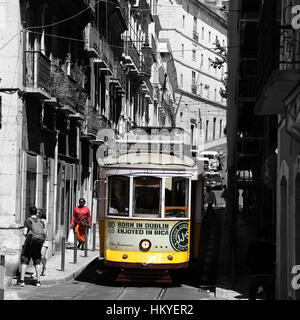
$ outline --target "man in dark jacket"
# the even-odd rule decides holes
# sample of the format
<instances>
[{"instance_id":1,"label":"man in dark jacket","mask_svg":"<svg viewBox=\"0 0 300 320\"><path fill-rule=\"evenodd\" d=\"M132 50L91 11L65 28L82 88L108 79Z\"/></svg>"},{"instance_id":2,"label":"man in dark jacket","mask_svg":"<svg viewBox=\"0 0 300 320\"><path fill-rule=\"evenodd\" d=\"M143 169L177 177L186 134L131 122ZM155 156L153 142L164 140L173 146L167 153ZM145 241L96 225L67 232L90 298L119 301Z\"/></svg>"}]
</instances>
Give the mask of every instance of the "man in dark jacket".
<instances>
[{"instance_id":1,"label":"man in dark jacket","mask_svg":"<svg viewBox=\"0 0 300 320\"><path fill-rule=\"evenodd\" d=\"M250 268L249 298L249 300L256 300L257 293L259 286L263 287L265 295L266 300L273 300L275 293L274 269L276 258L276 252L275 247L268 239L268 235L266 229L260 233L259 239L250 245L248 249L247 256L247 263Z\"/></svg>"},{"instance_id":2,"label":"man in dark jacket","mask_svg":"<svg viewBox=\"0 0 300 320\"><path fill-rule=\"evenodd\" d=\"M45 239L45 229L44 231L45 226L43 222L37 217L37 207L33 206L29 208L31 217L27 218L24 225L24 229L23 233L25 237L25 241L22 248L21 257L21 272L19 284L20 286L24 286L25 284L24 280L25 276L26 268L32 258L33 264L35 268L36 272L36 277L37 279L36 286L40 287L41 262L41 250L43 243Z\"/></svg>"}]
</instances>

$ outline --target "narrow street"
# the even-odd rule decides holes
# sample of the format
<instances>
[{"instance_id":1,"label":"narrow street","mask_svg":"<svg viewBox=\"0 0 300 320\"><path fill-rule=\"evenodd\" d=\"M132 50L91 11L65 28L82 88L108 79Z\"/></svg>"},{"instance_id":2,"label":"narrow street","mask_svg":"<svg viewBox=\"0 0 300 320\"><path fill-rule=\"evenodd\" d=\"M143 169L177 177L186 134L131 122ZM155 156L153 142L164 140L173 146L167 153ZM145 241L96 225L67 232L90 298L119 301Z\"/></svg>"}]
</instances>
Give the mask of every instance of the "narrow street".
<instances>
[{"instance_id":1,"label":"narrow street","mask_svg":"<svg viewBox=\"0 0 300 320\"><path fill-rule=\"evenodd\" d=\"M50 286L43 286L39 288L29 284L23 288L14 287L13 289L19 299L26 300L146 300L206 300L225 299L222 295L218 294L218 289L217 287L220 262L220 250L222 235L222 222L223 209L221 208L216 211L215 217L208 217L204 219L201 237L200 252L199 259L191 262L188 269L183 271L174 271L170 272L173 282L170 284L144 282L134 283L123 283L114 281L117 274L109 271L100 273L103 269L103 261L95 260L77 277L73 280L58 285Z\"/></svg>"}]
</instances>

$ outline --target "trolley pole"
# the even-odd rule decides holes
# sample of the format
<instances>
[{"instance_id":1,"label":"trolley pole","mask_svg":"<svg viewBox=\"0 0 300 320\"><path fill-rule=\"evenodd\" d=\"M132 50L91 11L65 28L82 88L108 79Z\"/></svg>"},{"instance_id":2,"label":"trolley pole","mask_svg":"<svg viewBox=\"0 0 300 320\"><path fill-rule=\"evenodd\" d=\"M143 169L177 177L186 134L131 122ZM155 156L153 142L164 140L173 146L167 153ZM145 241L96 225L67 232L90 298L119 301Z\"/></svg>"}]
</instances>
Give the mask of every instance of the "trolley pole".
<instances>
[{"instance_id":1,"label":"trolley pole","mask_svg":"<svg viewBox=\"0 0 300 320\"><path fill-rule=\"evenodd\" d=\"M77 262L77 232L74 232L74 264L78 263Z\"/></svg>"},{"instance_id":2,"label":"trolley pole","mask_svg":"<svg viewBox=\"0 0 300 320\"><path fill-rule=\"evenodd\" d=\"M85 251L84 256L87 257L88 242L88 227L86 227L85 230L85 240L84 249Z\"/></svg>"},{"instance_id":3,"label":"trolley pole","mask_svg":"<svg viewBox=\"0 0 300 320\"><path fill-rule=\"evenodd\" d=\"M65 269L65 237L62 237L61 252L61 271L64 271Z\"/></svg>"},{"instance_id":4,"label":"trolley pole","mask_svg":"<svg viewBox=\"0 0 300 320\"><path fill-rule=\"evenodd\" d=\"M0 300L4 300L4 293L5 271L5 255L0 255Z\"/></svg>"}]
</instances>

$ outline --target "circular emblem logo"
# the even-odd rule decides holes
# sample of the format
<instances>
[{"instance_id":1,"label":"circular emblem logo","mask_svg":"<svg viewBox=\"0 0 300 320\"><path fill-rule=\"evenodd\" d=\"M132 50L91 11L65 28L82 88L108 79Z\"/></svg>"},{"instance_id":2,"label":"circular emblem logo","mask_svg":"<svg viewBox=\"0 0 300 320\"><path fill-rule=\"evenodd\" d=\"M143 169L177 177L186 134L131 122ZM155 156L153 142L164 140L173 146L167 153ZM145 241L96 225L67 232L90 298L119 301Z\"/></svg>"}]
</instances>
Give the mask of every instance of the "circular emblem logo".
<instances>
[{"instance_id":1,"label":"circular emblem logo","mask_svg":"<svg viewBox=\"0 0 300 320\"><path fill-rule=\"evenodd\" d=\"M188 236L189 238L188 229L188 222L183 221L185 222L179 222L172 227L170 234L170 242L174 250L177 251L183 252L188 250Z\"/></svg>"}]
</instances>

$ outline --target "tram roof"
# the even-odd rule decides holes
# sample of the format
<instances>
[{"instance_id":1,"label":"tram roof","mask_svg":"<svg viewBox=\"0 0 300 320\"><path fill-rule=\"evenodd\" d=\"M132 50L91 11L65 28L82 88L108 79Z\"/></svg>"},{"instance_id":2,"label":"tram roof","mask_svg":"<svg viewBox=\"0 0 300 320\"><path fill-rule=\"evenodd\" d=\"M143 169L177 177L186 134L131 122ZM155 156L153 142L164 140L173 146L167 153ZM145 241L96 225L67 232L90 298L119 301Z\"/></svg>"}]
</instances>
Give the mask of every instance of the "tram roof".
<instances>
[{"instance_id":1,"label":"tram roof","mask_svg":"<svg viewBox=\"0 0 300 320\"><path fill-rule=\"evenodd\" d=\"M100 165L104 167L132 168L160 168L168 169L166 168L175 169L196 169L196 162L191 158L185 155L180 157L173 155L158 153L139 153L141 154L133 153L127 153L121 155L117 157L111 157L105 158Z\"/></svg>"}]
</instances>

